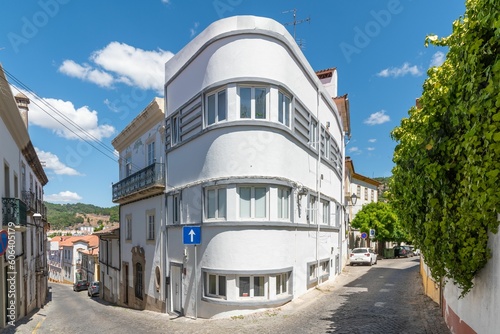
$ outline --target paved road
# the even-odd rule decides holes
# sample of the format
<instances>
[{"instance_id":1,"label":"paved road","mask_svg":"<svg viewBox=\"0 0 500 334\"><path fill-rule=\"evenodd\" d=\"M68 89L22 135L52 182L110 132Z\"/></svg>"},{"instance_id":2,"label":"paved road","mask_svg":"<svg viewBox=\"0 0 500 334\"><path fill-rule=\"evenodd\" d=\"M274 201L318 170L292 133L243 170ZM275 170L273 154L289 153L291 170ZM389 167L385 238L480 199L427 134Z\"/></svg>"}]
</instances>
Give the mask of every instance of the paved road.
<instances>
[{"instance_id":1,"label":"paved road","mask_svg":"<svg viewBox=\"0 0 500 334\"><path fill-rule=\"evenodd\" d=\"M244 334L277 333L344 333L417 334L432 333L439 334L450 333L440 315L440 309L436 304L423 294L421 280L418 273L419 265L417 258L381 260L374 267L362 266L346 267L343 273L332 283L324 285L282 307L246 316L211 320L201 319L179 318L147 311L139 311L117 307L103 302L98 298L89 298L85 292L74 293L69 285L50 284L52 300L40 311L18 322L17 327L8 329L4 333L121 333L240 333Z\"/></svg>"}]
</instances>

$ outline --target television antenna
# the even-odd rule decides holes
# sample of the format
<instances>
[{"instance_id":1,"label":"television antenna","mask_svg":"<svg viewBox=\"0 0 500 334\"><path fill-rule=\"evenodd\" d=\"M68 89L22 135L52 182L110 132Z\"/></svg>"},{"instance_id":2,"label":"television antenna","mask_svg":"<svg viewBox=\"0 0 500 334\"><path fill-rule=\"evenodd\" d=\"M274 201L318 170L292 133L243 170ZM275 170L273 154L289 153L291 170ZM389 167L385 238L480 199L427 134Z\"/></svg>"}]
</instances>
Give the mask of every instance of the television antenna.
<instances>
[{"instance_id":1,"label":"television antenna","mask_svg":"<svg viewBox=\"0 0 500 334\"><path fill-rule=\"evenodd\" d=\"M304 18L306 19L297 20L297 17L296 12L297 14L297 9L294 8L294 9L281 12L284 14L288 13L293 12L293 21L285 23L284 24L285 26L289 25L293 25L293 37L295 41L296 39L296 27L297 25L305 22L309 22L310 24L311 19L310 17ZM302 46L303 41L302 39L299 45L301 48Z\"/></svg>"}]
</instances>

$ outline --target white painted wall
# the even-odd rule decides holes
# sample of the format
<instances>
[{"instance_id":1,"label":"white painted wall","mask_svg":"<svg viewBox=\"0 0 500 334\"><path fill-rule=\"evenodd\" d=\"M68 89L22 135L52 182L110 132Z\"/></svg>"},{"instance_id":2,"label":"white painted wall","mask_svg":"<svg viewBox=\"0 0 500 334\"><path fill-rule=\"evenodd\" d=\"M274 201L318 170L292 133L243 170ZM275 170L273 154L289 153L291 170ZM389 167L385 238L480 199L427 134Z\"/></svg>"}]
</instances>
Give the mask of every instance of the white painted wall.
<instances>
[{"instance_id":1,"label":"white painted wall","mask_svg":"<svg viewBox=\"0 0 500 334\"><path fill-rule=\"evenodd\" d=\"M443 296L446 301L447 307L451 308L458 317L475 331L482 334L497 334L500 327L500 303L498 302L500 299L500 260L498 256L500 244L500 234L489 234L489 238L488 246L492 251L493 255L486 265L476 276L474 280L474 287L464 298L459 299L461 292L451 281L446 284L443 292ZM456 333L456 328L451 330ZM447 309L445 313L450 313Z\"/></svg>"}]
</instances>

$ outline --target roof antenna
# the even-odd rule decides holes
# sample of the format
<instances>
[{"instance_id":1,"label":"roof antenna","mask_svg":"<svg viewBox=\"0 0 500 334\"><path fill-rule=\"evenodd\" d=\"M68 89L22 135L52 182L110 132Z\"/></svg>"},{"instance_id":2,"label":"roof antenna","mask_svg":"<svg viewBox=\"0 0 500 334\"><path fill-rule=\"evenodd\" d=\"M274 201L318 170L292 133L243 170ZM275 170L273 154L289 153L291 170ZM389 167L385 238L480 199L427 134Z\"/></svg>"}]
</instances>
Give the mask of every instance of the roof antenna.
<instances>
[{"instance_id":1,"label":"roof antenna","mask_svg":"<svg viewBox=\"0 0 500 334\"><path fill-rule=\"evenodd\" d=\"M305 22L309 22L309 24L311 20L310 16L305 19L297 20L296 15L297 9L293 8L295 9L284 11L282 12L283 14L293 12L293 21L285 23L284 24L285 26L289 25L293 25L293 37L296 41L300 48L302 49L304 42L303 38L298 40L296 38L296 27L297 25Z\"/></svg>"}]
</instances>

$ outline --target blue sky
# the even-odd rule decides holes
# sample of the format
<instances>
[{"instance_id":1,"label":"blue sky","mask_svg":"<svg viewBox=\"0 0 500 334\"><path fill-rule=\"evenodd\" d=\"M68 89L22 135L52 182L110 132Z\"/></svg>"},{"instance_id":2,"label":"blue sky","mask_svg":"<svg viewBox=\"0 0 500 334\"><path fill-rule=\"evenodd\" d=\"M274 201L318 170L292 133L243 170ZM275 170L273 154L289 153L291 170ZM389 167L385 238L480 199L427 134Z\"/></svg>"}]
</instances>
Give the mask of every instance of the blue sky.
<instances>
[{"instance_id":1,"label":"blue sky","mask_svg":"<svg viewBox=\"0 0 500 334\"><path fill-rule=\"evenodd\" d=\"M338 95L348 94L350 100L352 136L345 153L353 159L356 172L369 177L391 176L392 156L395 144L390 138L390 131L397 126L421 93L427 70L432 66L442 64L447 49L423 46L426 35L448 36L452 30L452 22L465 13L464 1L396 0L382 1L314 0L310 1L278 0L209 0L203 1L171 0L115 1L40 0L36 1L3 1L0 8L0 59L15 94L21 90L31 98L29 131L39 156L44 163L49 182L45 187L45 200L54 203L87 203L105 207L112 206L111 183L119 181L117 160L113 153L112 140L155 96L161 96L164 76L164 63L211 23L225 17L237 15L252 15L269 17L285 25L293 35L293 8L300 24L296 25L295 35L313 69L338 68Z\"/></svg>"}]
</instances>

